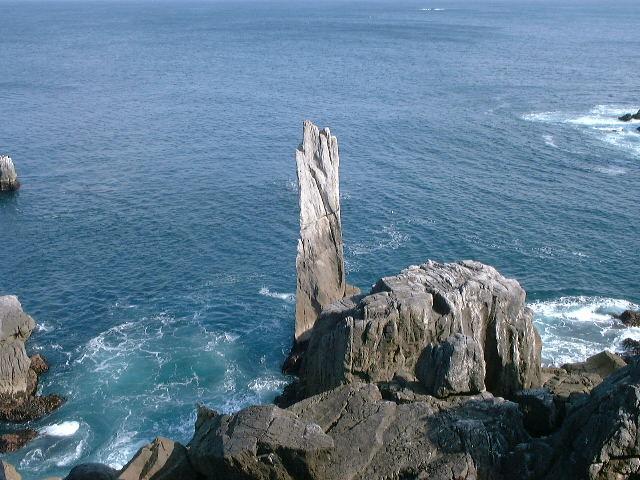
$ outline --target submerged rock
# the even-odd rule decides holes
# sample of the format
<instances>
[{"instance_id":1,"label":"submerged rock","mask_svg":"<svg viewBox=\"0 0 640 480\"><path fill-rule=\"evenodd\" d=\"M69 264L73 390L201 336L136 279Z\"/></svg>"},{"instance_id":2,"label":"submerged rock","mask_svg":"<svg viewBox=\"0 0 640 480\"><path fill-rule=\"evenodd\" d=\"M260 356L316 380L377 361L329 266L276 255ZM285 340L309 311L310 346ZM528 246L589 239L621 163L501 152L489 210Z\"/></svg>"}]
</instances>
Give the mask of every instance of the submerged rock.
<instances>
[{"instance_id":1,"label":"submerged rock","mask_svg":"<svg viewBox=\"0 0 640 480\"><path fill-rule=\"evenodd\" d=\"M408 268L397 275L380 279L369 294L343 299L326 308L313 329L300 373L303 395L313 395L340 385L357 381L383 382L392 380L397 373L408 372L419 377L428 388L442 388L441 394L468 393L485 389L497 395L508 396L524 388L534 388L541 385L541 371L540 362L541 340L533 324L531 310L525 306L525 292L516 281L501 276L495 269L477 262L467 261L453 264L429 263ZM434 356L449 360L441 365L433 365ZM449 339L457 334L467 337L465 341ZM465 378L459 377L467 367L471 367ZM434 368L440 368L440 373L434 373ZM458 348L465 348L462 352L454 351Z\"/></svg>"},{"instance_id":2,"label":"submerged rock","mask_svg":"<svg viewBox=\"0 0 640 480\"><path fill-rule=\"evenodd\" d=\"M0 155L0 192L13 191L18 190L20 186L20 183L18 179L14 164L11 157L4 155Z\"/></svg>"},{"instance_id":3,"label":"submerged rock","mask_svg":"<svg viewBox=\"0 0 640 480\"><path fill-rule=\"evenodd\" d=\"M296 152L297 171L299 190L300 220L300 236L298 241L296 265L297 275L295 338L296 342L304 342L324 306L345 297L346 290L339 194L339 160L338 143L336 137L332 136L328 128L321 130L310 121L304 121L303 143Z\"/></svg>"}]
</instances>

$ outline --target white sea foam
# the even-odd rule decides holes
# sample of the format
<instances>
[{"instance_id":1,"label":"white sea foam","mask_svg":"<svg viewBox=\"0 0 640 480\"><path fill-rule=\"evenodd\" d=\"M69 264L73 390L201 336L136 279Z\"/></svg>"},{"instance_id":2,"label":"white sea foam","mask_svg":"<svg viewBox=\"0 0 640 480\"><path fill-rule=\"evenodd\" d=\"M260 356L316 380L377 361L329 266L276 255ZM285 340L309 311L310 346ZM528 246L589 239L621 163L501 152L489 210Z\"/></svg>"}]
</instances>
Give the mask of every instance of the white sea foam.
<instances>
[{"instance_id":1,"label":"white sea foam","mask_svg":"<svg viewBox=\"0 0 640 480\"><path fill-rule=\"evenodd\" d=\"M629 122L622 122L617 118L625 113L637 111L632 107L616 105L597 105L587 112L564 112L558 111L532 112L522 115L523 120L558 125L569 125L616 148L624 150L640 157L640 133L636 130L640 120L633 120ZM556 146L551 135L543 135L546 145Z\"/></svg>"},{"instance_id":2,"label":"white sea foam","mask_svg":"<svg viewBox=\"0 0 640 480\"><path fill-rule=\"evenodd\" d=\"M267 377L259 377L249 382L248 387L251 390L259 394L274 392L281 390L287 383L286 379L269 376Z\"/></svg>"},{"instance_id":3,"label":"white sea foam","mask_svg":"<svg viewBox=\"0 0 640 480\"><path fill-rule=\"evenodd\" d=\"M556 148L558 148L557 144L555 142L553 135L543 135L543 139L544 139L546 145Z\"/></svg>"},{"instance_id":4,"label":"white sea foam","mask_svg":"<svg viewBox=\"0 0 640 480\"><path fill-rule=\"evenodd\" d=\"M627 300L601 297L574 296L560 298L555 300L535 302L528 306L533 310L535 322L543 341L543 359L545 363L559 365L569 362L582 361L589 356L604 350L619 351L623 339L629 337L630 329L620 329L619 321L614 318L613 314L618 314L627 309L639 308ZM640 328L637 333L640 339Z\"/></svg>"},{"instance_id":5,"label":"white sea foam","mask_svg":"<svg viewBox=\"0 0 640 480\"><path fill-rule=\"evenodd\" d=\"M268 287L264 286L259 290L259 294L267 297L279 299L284 301L288 303L295 303L295 293L288 293L272 292Z\"/></svg>"},{"instance_id":6,"label":"white sea foam","mask_svg":"<svg viewBox=\"0 0 640 480\"><path fill-rule=\"evenodd\" d=\"M595 170L601 173L608 175L616 176L621 175L627 173L626 169L622 167L612 166L603 166L599 167L595 167L597 168Z\"/></svg>"},{"instance_id":7,"label":"white sea foam","mask_svg":"<svg viewBox=\"0 0 640 480\"><path fill-rule=\"evenodd\" d=\"M420 11L443 11L446 9L442 8L421 8Z\"/></svg>"},{"instance_id":8,"label":"white sea foam","mask_svg":"<svg viewBox=\"0 0 640 480\"><path fill-rule=\"evenodd\" d=\"M65 437L74 435L80 427L80 423L77 421L65 421L60 423L47 426L41 429L40 432L43 435L51 436L56 437Z\"/></svg>"},{"instance_id":9,"label":"white sea foam","mask_svg":"<svg viewBox=\"0 0 640 480\"><path fill-rule=\"evenodd\" d=\"M37 331L41 332L48 333L54 330L54 326L47 323L43 321L39 321L36 325L36 327Z\"/></svg>"},{"instance_id":10,"label":"white sea foam","mask_svg":"<svg viewBox=\"0 0 640 480\"><path fill-rule=\"evenodd\" d=\"M353 255L364 255L383 250L396 250L405 243L409 239L409 235L402 233L393 225L385 226L380 230L375 232L370 236L371 240L367 242L353 243L347 247Z\"/></svg>"}]
</instances>

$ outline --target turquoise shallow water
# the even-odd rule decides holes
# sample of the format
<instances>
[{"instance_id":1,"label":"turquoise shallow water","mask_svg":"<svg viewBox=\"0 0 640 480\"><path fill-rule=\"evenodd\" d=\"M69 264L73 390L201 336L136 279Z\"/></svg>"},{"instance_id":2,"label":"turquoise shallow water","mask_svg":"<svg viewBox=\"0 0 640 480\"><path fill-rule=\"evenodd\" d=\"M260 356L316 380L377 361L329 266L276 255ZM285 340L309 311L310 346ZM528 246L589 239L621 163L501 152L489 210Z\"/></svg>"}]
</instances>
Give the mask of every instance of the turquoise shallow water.
<instances>
[{"instance_id":1,"label":"turquoise shallow water","mask_svg":"<svg viewBox=\"0 0 640 480\"><path fill-rule=\"evenodd\" d=\"M624 335L640 337L640 332L617 330L609 314L640 303L636 261L640 246L640 134L615 116L640 107L636 78L640 43L634 36L640 13L634 1L605 2L497 1L459 2L430 0L391 2L0 2L0 150L13 156L24 185L17 195L0 198L0 293L15 293L40 325L29 346L52 360L41 390L65 394L69 401L56 413L33 424L46 434L9 459L29 478L65 473L76 461L99 461L119 466L142 444L160 434L184 441L190 439L197 401L225 411L272 399L287 381L278 371L292 337L297 207L294 155L305 117L332 128L341 145L342 211L350 281L365 289L379 277L430 258L443 261L471 258L490 263L525 286L545 343L544 361L559 363L617 346Z\"/></svg>"}]
</instances>

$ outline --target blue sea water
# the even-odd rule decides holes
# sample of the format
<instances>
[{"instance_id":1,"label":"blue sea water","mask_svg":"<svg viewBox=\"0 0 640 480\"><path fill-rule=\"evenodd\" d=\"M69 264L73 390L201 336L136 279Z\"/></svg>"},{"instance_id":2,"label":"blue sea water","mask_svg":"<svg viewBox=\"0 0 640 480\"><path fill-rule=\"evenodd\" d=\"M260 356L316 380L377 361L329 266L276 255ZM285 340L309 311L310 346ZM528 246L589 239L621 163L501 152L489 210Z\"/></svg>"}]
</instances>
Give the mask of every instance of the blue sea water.
<instances>
[{"instance_id":1,"label":"blue sea water","mask_svg":"<svg viewBox=\"0 0 640 480\"><path fill-rule=\"evenodd\" d=\"M640 304L637 261L640 250L640 123L622 124L615 117L640 108L637 72L640 65L639 12L637 0L496 1L409 0L364 2L286 1L0 1L0 152L12 155L24 186L18 194L0 198L0 294L16 294L39 325L28 346L49 358L53 368L43 379L42 392L65 394L68 403L52 415L32 424L44 434L18 453L6 456L28 479L64 473L81 460L121 466L140 446L159 434L188 442L198 401L225 412L272 399L288 381L278 370L292 338L298 217L294 154L305 118L330 127L340 140L342 216L350 281L365 289L379 277L430 258L443 261L471 258L489 263L524 284L545 344L543 355L547 363L559 363L617 347L624 336L640 337L640 329L618 330L610 314Z\"/></svg>"}]
</instances>

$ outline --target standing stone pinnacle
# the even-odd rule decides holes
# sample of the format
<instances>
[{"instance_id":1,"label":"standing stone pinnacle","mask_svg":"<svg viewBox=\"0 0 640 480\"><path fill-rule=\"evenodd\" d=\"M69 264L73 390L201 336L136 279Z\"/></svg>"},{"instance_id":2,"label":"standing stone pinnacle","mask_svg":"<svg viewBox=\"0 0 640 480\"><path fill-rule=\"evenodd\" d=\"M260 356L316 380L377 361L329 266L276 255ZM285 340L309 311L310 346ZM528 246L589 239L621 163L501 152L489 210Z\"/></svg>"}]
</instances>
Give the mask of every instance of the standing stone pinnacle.
<instances>
[{"instance_id":1,"label":"standing stone pinnacle","mask_svg":"<svg viewBox=\"0 0 640 480\"><path fill-rule=\"evenodd\" d=\"M346 289L339 193L339 162L338 143L336 137L332 136L328 128L321 130L310 121L304 121L303 141L296 153L297 172L299 188L300 222L300 237L298 241L296 262L297 278L295 340L299 342L305 341L323 307L337 300L344 298Z\"/></svg>"}]
</instances>

